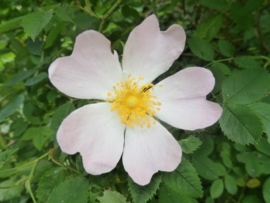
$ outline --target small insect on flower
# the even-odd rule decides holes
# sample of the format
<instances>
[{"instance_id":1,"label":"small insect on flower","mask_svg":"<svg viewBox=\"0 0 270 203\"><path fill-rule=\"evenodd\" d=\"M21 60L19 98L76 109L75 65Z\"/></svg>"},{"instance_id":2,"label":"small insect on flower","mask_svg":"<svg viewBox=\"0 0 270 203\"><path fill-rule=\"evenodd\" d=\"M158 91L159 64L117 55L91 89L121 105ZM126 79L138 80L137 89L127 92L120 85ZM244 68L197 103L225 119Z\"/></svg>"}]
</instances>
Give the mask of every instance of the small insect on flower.
<instances>
[{"instance_id":1,"label":"small insect on flower","mask_svg":"<svg viewBox=\"0 0 270 203\"><path fill-rule=\"evenodd\" d=\"M74 154L78 152L82 155L84 168L90 174L97 175L111 171L116 165L122 156L123 164L130 177L138 184L145 185L149 183L153 174L159 171L174 171L181 161L182 151L180 146L168 130L157 121L161 120L174 127L189 130L202 129L215 123L221 115L222 111L221 107L217 104L206 100L206 95L214 88L215 80L210 70L199 67L192 67L184 69L153 86L152 81L167 70L183 51L185 44L186 36L182 27L178 25L173 25L166 31L161 31L155 14L147 18L131 32L125 46L121 65L116 51L111 52L110 42L100 33L93 30L86 31L77 36L71 56L58 58L49 66L49 78L53 85L62 92L71 97L83 99L95 99L104 100L104 102L86 105L72 112L62 123L57 133L57 140L62 151L69 154Z\"/></svg>"}]
</instances>

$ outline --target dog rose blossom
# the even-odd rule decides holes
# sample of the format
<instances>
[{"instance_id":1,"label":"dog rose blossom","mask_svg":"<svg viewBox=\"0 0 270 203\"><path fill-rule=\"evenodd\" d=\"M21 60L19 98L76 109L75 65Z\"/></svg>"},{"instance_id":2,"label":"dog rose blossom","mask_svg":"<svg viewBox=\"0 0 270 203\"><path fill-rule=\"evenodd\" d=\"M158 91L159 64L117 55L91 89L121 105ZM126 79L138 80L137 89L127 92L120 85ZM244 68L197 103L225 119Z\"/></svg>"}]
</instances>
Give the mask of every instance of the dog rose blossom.
<instances>
[{"instance_id":1,"label":"dog rose blossom","mask_svg":"<svg viewBox=\"0 0 270 203\"><path fill-rule=\"evenodd\" d=\"M186 68L156 84L152 84L153 80L166 71L181 54L185 45L186 36L182 27L178 25L173 25L166 31L160 31L159 25L155 15L151 15L131 32L125 46L121 64L116 50L112 53L109 40L100 33L93 30L85 31L77 37L71 56L62 57L55 60L49 67L49 79L58 90L71 97L82 99L95 99L104 100L104 102L86 105L72 112L62 123L57 133L57 140L62 151L69 154L74 154L78 152L82 155L84 168L90 174L97 175L111 171L122 157L123 164L130 177L138 184L145 185L149 183L153 174L159 171L174 171L181 161L182 151L180 146L168 130L160 124L159 119L174 127L189 130L202 129L215 123L221 117L222 109L218 104L206 100L206 96L214 88L215 80L211 72L205 68L195 67Z\"/></svg>"}]
</instances>

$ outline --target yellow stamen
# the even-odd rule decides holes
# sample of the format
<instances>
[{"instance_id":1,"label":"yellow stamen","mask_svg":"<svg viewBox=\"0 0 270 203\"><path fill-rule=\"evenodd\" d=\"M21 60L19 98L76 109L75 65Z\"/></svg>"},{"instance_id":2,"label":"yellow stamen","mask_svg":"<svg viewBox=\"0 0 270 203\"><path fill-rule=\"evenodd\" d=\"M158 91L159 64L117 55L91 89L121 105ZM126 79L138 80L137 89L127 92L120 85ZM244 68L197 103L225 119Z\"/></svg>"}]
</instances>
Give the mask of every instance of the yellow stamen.
<instances>
[{"instance_id":1,"label":"yellow stamen","mask_svg":"<svg viewBox=\"0 0 270 203\"><path fill-rule=\"evenodd\" d=\"M158 111L161 109L156 107L162 104L156 100L158 100L157 96L153 96L151 95L154 88L154 84L146 84L141 87L138 83L138 79L135 83L136 78L131 78L131 73L128 77L127 81L121 82L116 84L116 86L113 86L114 90L114 95L110 92L107 94L109 98L105 101L113 103L111 111L118 110L118 114L120 117L122 123L130 127L137 125L141 127L142 129L145 124L149 129L151 126L151 122L154 126L156 123L156 121L150 122L149 118L156 114L156 111ZM139 77L139 80L143 80L143 77Z\"/></svg>"}]
</instances>

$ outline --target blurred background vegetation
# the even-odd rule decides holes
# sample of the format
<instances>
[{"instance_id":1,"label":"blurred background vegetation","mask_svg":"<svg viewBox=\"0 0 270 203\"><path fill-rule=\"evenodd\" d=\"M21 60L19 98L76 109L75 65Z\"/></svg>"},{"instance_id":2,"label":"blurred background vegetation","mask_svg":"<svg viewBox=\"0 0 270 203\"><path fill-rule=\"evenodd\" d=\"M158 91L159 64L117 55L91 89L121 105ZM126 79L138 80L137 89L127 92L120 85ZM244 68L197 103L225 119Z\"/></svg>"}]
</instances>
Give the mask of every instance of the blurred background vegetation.
<instances>
[{"instance_id":1,"label":"blurred background vegetation","mask_svg":"<svg viewBox=\"0 0 270 203\"><path fill-rule=\"evenodd\" d=\"M185 50L169 71L157 78L156 82L183 68L193 65L210 68L216 79L216 84L208 99L224 104L225 99L222 90L234 79L239 81L246 76L244 72L252 75L249 69L264 69L256 79L258 84L254 82L254 86L264 93L257 99L266 104L270 103L269 88L269 77L265 78L270 66L270 0L124 0L110 13L110 9L118 2L111 0L65 0L61 1L51 0L0 0L0 7L0 202L9 203L47 202L52 203L65 202L84 203L89 202L118 203L126 202L177 203L194 203L198 202L215 203L270 203L270 144L266 141L269 135L270 117L265 120L250 114L244 116L254 118L254 123L263 122L264 129L260 128L252 136L259 132L259 137L250 142L247 138L239 139L231 135L223 124L227 122L226 117L220 121L221 129L218 124L203 130L189 132L166 126L173 134L183 148L185 160L180 173L191 173L190 177L199 175L202 184L195 186L199 193L191 193L192 180L178 184L162 173L155 175L150 185L143 187L138 186L130 180L121 163L110 173L99 176L91 176L84 171L80 154L70 156L60 152L54 136L62 120L72 111L84 105L96 101L72 99L59 92L49 81L47 71L51 62L58 57L71 55L75 38L80 33L89 29L100 30L112 43L111 47L121 55L126 41L131 30L151 14L157 14L161 30L166 30L171 24L180 24L185 30L188 38ZM265 87L258 86L259 81ZM239 136L244 132L238 130ZM203 197L201 191L201 185L203 189Z\"/></svg>"}]
</instances>

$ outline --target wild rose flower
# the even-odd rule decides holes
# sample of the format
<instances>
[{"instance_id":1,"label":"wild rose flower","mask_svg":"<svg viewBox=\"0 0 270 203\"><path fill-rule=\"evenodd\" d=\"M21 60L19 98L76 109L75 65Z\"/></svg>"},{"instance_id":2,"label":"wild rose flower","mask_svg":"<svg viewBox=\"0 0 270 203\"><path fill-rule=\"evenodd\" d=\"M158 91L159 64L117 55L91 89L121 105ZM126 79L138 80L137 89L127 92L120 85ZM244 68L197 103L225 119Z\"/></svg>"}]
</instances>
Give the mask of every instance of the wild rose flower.
<instances>
[{"instance_id":1,"label":"wild rose flower","mask_svg":"<svg viewBox=\"0 0 270 203\"><path fill-rule=\"evenodd\" d=\"M159 171L173 171L180 164L182 153L181 147L168 130L159 123L158 118L174 127L189 130L202 129L215 123L219 118L222 112L221 107L217 104L206 100L206 95L214 88L215 80L211 72L205 68L195 67L186 68L153 86L152 81L167 70L183 51L186 38L183 28L178 25L173 25L165 32L160 31L158 22L155 15L151 15L131 32L125 46L121 65L119 62L117 52L112 53L109 41L102 34L92 30L83 32L76 39L73 52L70 56L58 58L49 66L49 77L52 83L58 90L71 97L83 99L97 99L104 100L104 102L86 105L72 112L62 123L57 133L57 140L62 151L69 154L74 154L78 152L82 155L84 168L90 174L97 175L111 171L117 164L123 153L123 164L130 177L138 184L145 185L149 183L153 174Z\"/></svg>"}]
</instances>

